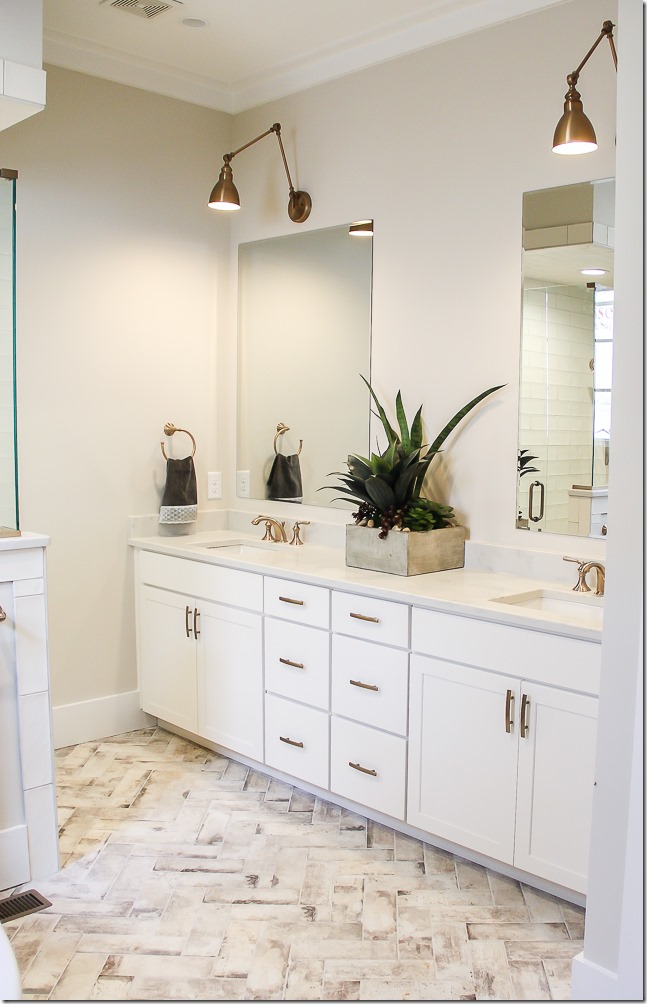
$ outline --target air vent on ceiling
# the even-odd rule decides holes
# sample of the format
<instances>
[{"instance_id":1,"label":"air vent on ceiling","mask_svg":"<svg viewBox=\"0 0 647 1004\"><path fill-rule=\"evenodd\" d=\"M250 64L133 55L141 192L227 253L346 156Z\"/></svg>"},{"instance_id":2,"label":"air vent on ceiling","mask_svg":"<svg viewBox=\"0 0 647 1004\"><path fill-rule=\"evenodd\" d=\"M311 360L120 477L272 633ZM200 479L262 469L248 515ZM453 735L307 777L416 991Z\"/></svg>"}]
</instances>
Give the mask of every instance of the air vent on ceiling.
<instances>
[{"instance_id":1,"label":"air vent on ceiling","mask_svg":"<svg viewBox=\"0 0 647 1004\"><path fill-rule=\"evenodd\" d=\"M150 19L163 13L171 8L171 4L163 2L145 2L145 0L111 0L110 6L123 9L143 18Z\"/></svg>"}]
</instances>

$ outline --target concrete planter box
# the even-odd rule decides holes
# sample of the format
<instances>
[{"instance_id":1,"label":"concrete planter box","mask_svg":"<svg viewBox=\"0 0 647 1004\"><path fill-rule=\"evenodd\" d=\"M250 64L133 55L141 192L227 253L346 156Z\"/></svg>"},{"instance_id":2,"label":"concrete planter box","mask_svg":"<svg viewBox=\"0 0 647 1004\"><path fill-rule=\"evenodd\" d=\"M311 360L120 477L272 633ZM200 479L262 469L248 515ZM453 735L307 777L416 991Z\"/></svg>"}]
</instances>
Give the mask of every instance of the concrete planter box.
<instances>
[{"instance_id":1,"label":"concrete planter box","mask_svg":"<svg viewBox=\"0 0 647 1004\"><path fill-rule=\"evenodd\" d=\"M412 575L464 567L464 546L468 533L466 527L454 526L423 532L408 532L390 531L385 539L379 539L379 529L347 524L346 529L346 565L355 567L401 575Z\"/></svg>"}]
</instances>

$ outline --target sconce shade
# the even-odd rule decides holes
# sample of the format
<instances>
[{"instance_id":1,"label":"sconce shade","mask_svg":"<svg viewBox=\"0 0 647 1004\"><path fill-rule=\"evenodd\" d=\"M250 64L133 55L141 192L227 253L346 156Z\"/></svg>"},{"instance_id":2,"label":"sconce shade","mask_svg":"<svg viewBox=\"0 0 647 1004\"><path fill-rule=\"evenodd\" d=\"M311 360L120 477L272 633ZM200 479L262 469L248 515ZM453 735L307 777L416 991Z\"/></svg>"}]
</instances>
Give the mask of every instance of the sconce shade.
<instances>
[{"instance_id":1,"label":"sconce shade","mask_svg":"<svg viewBox=\"0 0 647 1004\"><path fill-rule=\"evenodd\" d=\"M571 86L565 97L564 112L557 125L554 135L552 148L554 153L570 155L586 153L597 149L598 144L593 125L583 111L580 93Z\"/></svg>"},{"instance_id":2,"label":"sconce shade","mask_svg":"<svg viewBox=\"0 0 647 1004\"><path fill-rule=\"evenodd\" d=\"M349 235L361 237L373 237L374 231L373 220L362 220L352 223L349 227Z\"/></svg>"},{"instance_id":3,"label":"sconce shade","mask_svg":"<svg viewBox=\"0 0 647 1004\"><path fill-rule=\"evenodd\" d=\"M226 211L238 210L240 207L240 200L239 195L233 180L233 172L229 163L225 162L221 170L219 178L211 193L208 204L209 208Z\"/></svg>"}]
</instances>

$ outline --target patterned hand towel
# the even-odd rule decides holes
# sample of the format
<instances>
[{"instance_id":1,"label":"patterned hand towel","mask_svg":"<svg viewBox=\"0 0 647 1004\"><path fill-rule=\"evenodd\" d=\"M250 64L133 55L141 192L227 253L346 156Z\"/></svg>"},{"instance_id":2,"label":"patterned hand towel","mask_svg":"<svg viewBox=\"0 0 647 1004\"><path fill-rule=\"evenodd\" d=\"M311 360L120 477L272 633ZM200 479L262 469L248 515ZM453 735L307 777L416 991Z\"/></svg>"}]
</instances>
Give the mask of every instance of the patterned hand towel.
<instances>
[{"instance_id":1,"label":"patterned hand towel","mask_svg":"<svg viewBox=\"0 0 647 1004\"><path fill-rule=\"evenodd\" d=\"M299 458L297 454L286 456L278 453L274 458L267 482L267 499L298 503L302 503L302 482Z\"/></svg>"},{"instance_id":2,"label":"patterned hand towel","mask_svg":"<svg viewBox=\"0 0 647 1004\"><path fill-rule=\"evenodd\" d=\"M197 486L195 470L192 456L180 459L167 458L166 482L161 504L159 523L189 523L197 520Z\"/></svg>"}]
</instances>

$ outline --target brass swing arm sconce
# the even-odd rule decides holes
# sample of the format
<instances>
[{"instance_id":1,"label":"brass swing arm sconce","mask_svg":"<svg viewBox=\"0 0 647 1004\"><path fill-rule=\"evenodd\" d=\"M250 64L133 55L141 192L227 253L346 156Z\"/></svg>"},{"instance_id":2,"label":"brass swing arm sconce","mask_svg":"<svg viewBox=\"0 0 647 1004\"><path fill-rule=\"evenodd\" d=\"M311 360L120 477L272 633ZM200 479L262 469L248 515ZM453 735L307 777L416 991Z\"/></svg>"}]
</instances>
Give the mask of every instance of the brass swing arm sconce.
<instances>
[{"instance_id":1,"label":"brass swing arm sconce","mask_svg":"<svg viewBox=\"0 0 647 1004\"><path fill-rule=\"evenodd\" d=\"M281 127L279 123L275 123L265 132L231 153L225 154L223 158L224 163L218 180L211 193L208 204L209 208L220 210L236 210L240 208L240 198L233 180L233 172L231 166L232 159L241 152L272 133L276 134L289 186L288 215L293 223L304 223L310 215L312 204L310 195L304 191L294 190L281 137Z\"/></svg>"},{"instance_id":2,"label":"brass swing arm sconce","mask_svg":"<svg viewBox=\"0 0 647 1004\"><path fill-rule=\"evenodd\" d=\"M617 72L617 54L613 38L613 30L615 26L610 20L605 20L599 36L577 68L567 75L568 90L565 96L564 112L556 128L553 141L553 152L560 154L578 154L594 151L598 145L593 125L584 113L580 94L576 88L580 72L604 37L608 39L614 64Z\"/></svg>"}]
</instances>

